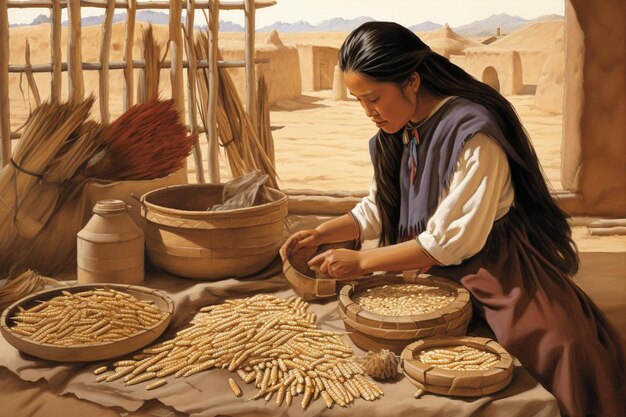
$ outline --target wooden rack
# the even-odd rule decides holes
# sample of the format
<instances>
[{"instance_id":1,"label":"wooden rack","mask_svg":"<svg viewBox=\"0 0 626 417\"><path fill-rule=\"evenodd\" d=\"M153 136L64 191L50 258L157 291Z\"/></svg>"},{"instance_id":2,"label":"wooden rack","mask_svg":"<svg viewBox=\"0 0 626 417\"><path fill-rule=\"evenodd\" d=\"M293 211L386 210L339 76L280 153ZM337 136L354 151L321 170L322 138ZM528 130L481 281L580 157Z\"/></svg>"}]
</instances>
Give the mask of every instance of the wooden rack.
<instances>
[{"instance_id":1,"label":"wooden rack","mask_svg":"<svg viewBox=\"0 0 626 417\"><path fill-rule=\"evenodd\" d=\"M255 59L255 10L276 5L276 0L259 0L227 1L211 0L205 1L185 0L155 1L119 0L115 1L97 0L43 0L38 1L10 0L0 2L0 89L0 162L2 167L9 162L11 155L11 140L20 138L20 133L10 131L9 73L51 73L51 100L60 100L61 94L62 72L68 72L69 99L81 99L84 95L83 71L99 71L99 98L100 118L104 123L110 120L108 86L109 70L124 70L123 108L124 112L133 105L134 78L133 69L145 67L145 62L132 58L136 12L143 9L169 9L169 39L170 60L162 63L162 68L169 68L172 93L183 124L186 111L184 95L183 68L188 69L188 103L189 121L188 126L191 131L206 132L208 141L208 181L214 183L220 182L217 129L216 125L218 73L219 68L245 67L246 77L246 110L251 119L255 121L256 91L255 63L269 63L269 59ZM8 8L49 8L51 12L51 64L33 65L9 65L9 29ZM244 61L218 61L219 10L243 10L245 14L245 32ZM99 62L83 62L81 46L81 7L105 8L100 49ZM194 40L193 19L195 10L208 9L209 23L209 60L183 61L183 29L190 42ZM209 87L209 102L205 104L209 117L209 126L202 128L197 125L195 106L195 70L208 67L211 75ZM125 9L127 13L123 61L109 61L113 15L116 9ZM61 62L61 12L62 8L67 8L69 32L67 62ZM205 183L200 147L196 144L194 154L197 182ZM188 21L184 29L181 25L182 9L187 10Z\"/></svg>"}]
</instances>

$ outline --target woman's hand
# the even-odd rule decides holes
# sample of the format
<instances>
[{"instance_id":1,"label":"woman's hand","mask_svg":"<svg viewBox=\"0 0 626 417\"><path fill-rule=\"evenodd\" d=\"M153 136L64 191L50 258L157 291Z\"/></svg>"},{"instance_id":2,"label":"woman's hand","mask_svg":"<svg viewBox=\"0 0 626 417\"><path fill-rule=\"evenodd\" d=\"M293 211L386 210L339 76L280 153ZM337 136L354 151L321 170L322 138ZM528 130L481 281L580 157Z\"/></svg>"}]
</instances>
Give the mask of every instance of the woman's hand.
<instances>
[{"instance_id":1,"label":"woman's hand","mask_svg":"<svg viewBox=\"0 0 626 417\"><path fill-rule=\"evenodd\" d=\"M330 249L312 258L308 263L310 267L318 267L320 272L337 279L351 279L359 277L363 275L367 272L362 267L362 260L363 252L346 249Z\"/></svg>"},{"instance_id":2,"label":"woman's hand","mask_svg":"<svg viewBox=\"0 0 626 417\"><path fill-rule=\"evenodd\" d=\"M283 262L285 262L290 255L304 248L306 252L310 252L312 254L316 251L318 246L322 243L321 238L321 232L315 229L310 229L308 230L304 230L297 232L290 236L280 249L279 252Z\"/></svg>"}]
</instances>

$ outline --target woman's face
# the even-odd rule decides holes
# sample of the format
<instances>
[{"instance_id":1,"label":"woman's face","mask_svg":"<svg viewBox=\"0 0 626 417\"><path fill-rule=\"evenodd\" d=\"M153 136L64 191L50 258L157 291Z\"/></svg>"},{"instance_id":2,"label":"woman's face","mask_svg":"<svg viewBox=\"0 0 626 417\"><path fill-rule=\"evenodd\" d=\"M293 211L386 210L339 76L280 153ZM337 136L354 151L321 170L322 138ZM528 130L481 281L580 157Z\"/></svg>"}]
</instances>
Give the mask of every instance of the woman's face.
<instances>
[{"instance_id":1,"label":"woman's face","mask_svg":"<svg viewBox=\"0 0 626 417\"><path fill-rule=\"evenodd\" d=\"M388 133L394 133L403 128L416 112L416 99L415 91L417 91L416 83L420 80L411 79L404 87L400 87L396 84L389 82L377 82L357 72L344 72L344 81L351 94L357 98L367 115L377 127Z\"/></svg>"}]
</instances>

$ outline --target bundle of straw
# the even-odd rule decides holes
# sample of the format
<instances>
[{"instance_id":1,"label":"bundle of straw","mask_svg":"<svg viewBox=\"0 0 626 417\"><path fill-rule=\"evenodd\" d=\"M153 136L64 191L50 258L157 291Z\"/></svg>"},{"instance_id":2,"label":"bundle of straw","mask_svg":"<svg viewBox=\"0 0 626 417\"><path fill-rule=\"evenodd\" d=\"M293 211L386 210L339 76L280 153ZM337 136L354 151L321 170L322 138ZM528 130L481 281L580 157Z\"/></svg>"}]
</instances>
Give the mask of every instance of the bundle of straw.
<instances>
[{"instance_id":1,"label":"bundle of straw","mask_svg":"<svg viewBox=\"0 0 626 417\"><path fill-rule=\"evenodd\" d=\"M263 75L261 75L258 80L257 89L257 114L259 138L262 145L273 167L275 168L275 154L274 143L271 131L269 104L269 94L267 84Z\"/></svg>"},{"instance_id":2,"label":"bundle of straw","mask_svg":"<svg viewBox=\"0 0 626 417\"><path fill-rule=\"evenodd\" d=\"M157 99L159 92L158 92L160 73L160 59L161 47L154 36L152 25L150 23L142 33L142 41L140 46L145 63L144 69L140 72L137 89L137 103L144 103L152 99Z\"/></svg>"},{"instance_id":3,"label":"bundle of straw","mask_svg":"<svg viewBox=\"0 0 626 417\"><path fill-rule=\"evenodd\" d=\"M219 92L217 113L218 135L222 146L226 148L229 164L233 177L238 177L254 170L266 173L269 177L270 187L278 188L276 171L272 162L262 144L256 127L252 123L246 112L230 75L226 69L219 69ZM208 101L209 70L205 67L197 79L199 93L198 98L198 105L200 116L206 128L208 125L208 115L201 104ZM204 31L198 36L193 51L194 55L193 59L208 60L208 32Z\"/></svg>"},{"instance_id":4,"label":"bundle of straw","mask_svg":"<svg viewBox=\"0 0 626 417\"><path fill-rule=\"evenodd\" d=\"M163 100L152 99L145 103L136 105L131 108L105 129L102 136L106 147L106 155L101 163L96 166L90 171L94 177L112 180L146 180L164 177L182 168L186 158L190 153L198 135L187 136L187 128L181 123L173 100Z\"/></svg>"},{"instance_id":5,"label":"bundle of straw","mask_svg":"<svg viewBox=\"0 0 626 417\"><path fill-rule=\"evenodd\" d=\"M17 231L26 238L34 238L48 221L58 206L62 185L69 187L73 186L72 181L81 168L89 161L101 144L101 136L103 128L100 124L93 121L87 121L70 135L54 158L48 165L43 174L43 180L35 185L26 196L16 217L16 223Z\"/></svg>"},{"instance_id":6,"label":"bundle of straw","mask_svg":"<svg viewBox=\"0 0 626 417\"><path fill-rule=\"evenodd\" d=\"M34 110L24 126L24 131L12 158L12 163L2 168L0 172L0 254L5 253L6 249L10 247L18 231L16 226L18 214L23 209L32 209L33 205L22 206L31 190L39 183L47 180L44 176L49 166L70 136L88 117L94 98L91 97L81 102L57 103L45 102ZM46 188L46 204L56 199L49 195L55 193ZM29 228L20 227L20 232Z\"/></svg>"},{"instance_id":7,"label":"bundle of straw","mask_svg":"<svg viewBox=\"0 0 626 417\"><path fill-rule=\"evenodd\" d=\"M2 287L0 287L0 310L3 310L19 299L35 292L44 289L45 285L57 286L62 285L50 278L45 277L34 271L28 270L15 278L7 281L7 283Z\"/></svg>"}]
</instances>

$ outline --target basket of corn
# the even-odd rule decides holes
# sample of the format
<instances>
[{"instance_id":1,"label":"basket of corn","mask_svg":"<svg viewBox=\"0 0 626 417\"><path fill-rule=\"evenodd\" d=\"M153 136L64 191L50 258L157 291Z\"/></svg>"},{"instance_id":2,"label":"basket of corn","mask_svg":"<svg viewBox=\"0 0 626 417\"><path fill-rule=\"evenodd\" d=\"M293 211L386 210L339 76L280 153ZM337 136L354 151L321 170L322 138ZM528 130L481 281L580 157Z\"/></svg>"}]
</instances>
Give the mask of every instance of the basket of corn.
<instances>
[{"instance_id":1,"label":"basket of corn","mask_svg":"<svg viewBox=\"0 0 626 417\"><path fill-rule=\"evenodd\" d=\"M513 373L513 360L510 354L500 345L492 339L475 337L448 338L421 340L411 344L404 349L401 355L403 371L408 380L418 388L416 397L425 392L451 396L476 397L494 393L504 388L511 382Z\"/></svg>"},{"instance_id":2,"label":"basket of corn","mask_svg":"<svg viewBox=\"0 0 626 417\"><path fill-rule=\"evenodd\" d=\"M5 339L13 346L20 351L42 359L67 362L83 362L109 359L129 353L148 345L162 334L170 322L174 307L172 300L160 291L139 286L112 284L101 285L86 284L60 287L37 292L15 302L1 313L0 330Z\"/></svg>"},{"instance_id":3,"label":"basket of corn","mask_svg":"<svg viewBox=\"0 0 626 417\"><path fill-rule=\"evenodd\" d=\"M447 336L464 336L472 313L469 291L450 280L430 275L422 274L418 276L406 277L391 275L376 275L364 281L343 286L339 295L339 314L353 342L362 349L376 351L382 349L387 349L399 354L405 346L418 339Z\"/></svg>"}]
</instances>

